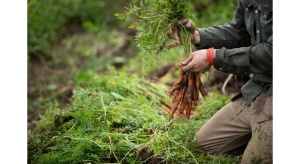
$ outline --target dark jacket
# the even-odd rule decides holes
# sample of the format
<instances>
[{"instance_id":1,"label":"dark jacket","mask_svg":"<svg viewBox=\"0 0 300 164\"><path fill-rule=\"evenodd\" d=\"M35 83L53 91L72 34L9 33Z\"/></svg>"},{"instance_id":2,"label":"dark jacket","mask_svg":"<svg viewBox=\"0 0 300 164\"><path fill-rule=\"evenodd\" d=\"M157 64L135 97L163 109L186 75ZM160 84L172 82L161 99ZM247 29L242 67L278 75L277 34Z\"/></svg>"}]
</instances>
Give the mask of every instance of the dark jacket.
<instances>
[{"instance_id":1,"label":"dark jacket","mask_svg":"<svg viewBox=\"0 0 300 164\"><path fill-rule=\"evenodd\" d=\"M222 72L235 74L237 75L246 74L250 76L250 80L241 88L241 92L248 106L262 91L266 91L268 95L272 95L272 83L273 63L272 59L273 53L273 30L272 0L239 0L238 5L234 19L230 22L219 26L212 26L208 28L201 28L197 29L200 34L200 44L195 46L199 49L214 47L217 51L214 63L214 67Z\"/></svg>"}]
</instances>

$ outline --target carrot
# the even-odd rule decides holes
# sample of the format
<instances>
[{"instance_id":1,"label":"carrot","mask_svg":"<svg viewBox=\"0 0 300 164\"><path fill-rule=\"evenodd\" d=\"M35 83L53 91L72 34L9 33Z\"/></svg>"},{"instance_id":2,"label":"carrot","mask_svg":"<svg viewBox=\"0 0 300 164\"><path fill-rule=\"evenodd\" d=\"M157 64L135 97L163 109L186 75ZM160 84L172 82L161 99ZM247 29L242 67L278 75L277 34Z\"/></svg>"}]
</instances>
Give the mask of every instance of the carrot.
<instances>
[{"instance_id":1,"label":"carrot","mask_svg":"<svg viewBox=\"0 0 300 164\"><path fill-rule=\"evenodd\" d=\"M182 82L183 81L184 73L181 68L180 73L178 79L175 81L173 85L176 85Z\"/></svg>"},{"instance_id":2,"label":"carrot","mask_svg":"<svg viewBox=\"0 0 300 164\"><path fill-rule=\"evenodd\" d=\"M180 103L183 96L182 91L183 93L183 90L179 90L179 92L176 96L176 97L173 102L174 102L172 108L170 116L170 119L174 117L173 116L176 111L179 104Z\"/></svg>"},{"instance_id":3,"label":"carrot","mask_svg":"<svg viewBox=\"0 0 300 164\"><path fill-rule=\"evenodd\" d=\"M200 79L200 75L197 73L195 73L194 79L195 77L194 81L195 79L195 88L196 88L193 95L193 101L194 99L195 103L194 102L195 106L197 106L199 99L199 91L200 85L199 81Z\"/></svg>"},{"instance_id":4,"label":"carrot","mask_svg":"<svg viewBox=\"0 0 300 164\"><path fill-rule=\"evenodd\" d=\"M177 113L180 115L185 115L186 119L190 119L191 114L196 108L198 104L199 100L199 91L204 97L205 95L204 88L201 81L199 73L186 72L185 74L181 69L179 76L175 82L173 84L169 91L169 96L172 100L172 109L170 113L170 119L172 119L173 118L175 113ZM178 65L181 66L181 64Z\"/></svg>"},{"instance_id":5,"label":"carrot","mask_svg":"<svg viewBox=\"0 0 300 164\"><path fill-rule=\"evenodd\" d=\"M186 109L186 114L185 114L187 119L190 119L191 112L191 108L190 107L187 111Z\"/></svg>"},{"instance_id":6,"label":"carrot","mask_svg":"<svg viewBox=\"0 0 300 164\"><path fill-rule=\"evenodd\" d=\"M187 101L186 102L186 103L191 104L192 104L192 97L194 89L194 85L193 74L191 73L189 73L188 78L188 83L186 96L185 96Z\"/></svg>"},{"instance_id":7,"label":"carrot","mask_svg":"<svg viewBox=\"0 0 300 164\"><path fill-rule=\"evenodd\" d=\"M184 111L186 107L189 103L187 102L188 100L186 97L187 92L187 88L185 86L183 89L183 95L182 93L183 97L182 100L180 104L179 112L177 113L182 114L183 114L183 110Z\"/></svg>"},{"instance_id":8,"label":"carrot","mask_svg":"<svg viewBox=\"0 0 300 164\"><path fill-rule=\"evenodd\" d=\"M200 76L199 74L199 77L197 81L198 85L199 85L199 89L201 93L202 96L204 97L206 94L203 86L202 83Z\"/></svg>"},{"instance_id":9,"label":"carrot","mask_svg":"<svg viewBox=\"0 0 300 164\"><path fill-rule=\"evenodd\" d=\"M171 111L169 107L163 104L160 104L160 105L164 110L165 111L169 114L171 113Z\"/></svg>"},{"instance_id":10,"label":"carrot","mask_svg":"<svg viewBox=\"0 0 300 164\"><path fill-rule=\"evenodd\" d=\"M174 93L175 91L179 90L182 86L181 85L178 85L174 86L170 89L169 94L170 98Z\"/></svg>"}]
</instances>

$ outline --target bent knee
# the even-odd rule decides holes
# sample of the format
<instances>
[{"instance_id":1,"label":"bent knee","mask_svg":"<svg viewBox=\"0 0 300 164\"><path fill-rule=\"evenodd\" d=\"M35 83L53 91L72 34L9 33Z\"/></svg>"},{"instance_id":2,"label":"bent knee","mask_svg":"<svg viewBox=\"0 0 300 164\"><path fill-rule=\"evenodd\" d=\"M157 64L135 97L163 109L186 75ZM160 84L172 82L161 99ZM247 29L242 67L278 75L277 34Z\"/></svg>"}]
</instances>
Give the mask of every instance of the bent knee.
<instances>
[{"instance_id":1,"label":"bent knee","mask_svg":"<svg viewBox=\"0 0 300 164\"><path fill-rule=\"evenodd\" d=\"M205 153L212 154L217 154L218 152L216 148L209 142L209 140L208 136L203 133L200 131L198 131L196 135L196 143L197 145L201 150L202 151Z\"/></svg>"},{"instance_id":2,"label":"bent knee","mask_svg":"<svg viewBox=\"0 0 300 164\"><path fill-rule=\"evenodd\" d=\"M200 131L199 130L196 134L196 142L199 147L201 147L201 146L205 144L203 143L205 143L203 139L204 137Z\"/></svg>"}]
</instances>

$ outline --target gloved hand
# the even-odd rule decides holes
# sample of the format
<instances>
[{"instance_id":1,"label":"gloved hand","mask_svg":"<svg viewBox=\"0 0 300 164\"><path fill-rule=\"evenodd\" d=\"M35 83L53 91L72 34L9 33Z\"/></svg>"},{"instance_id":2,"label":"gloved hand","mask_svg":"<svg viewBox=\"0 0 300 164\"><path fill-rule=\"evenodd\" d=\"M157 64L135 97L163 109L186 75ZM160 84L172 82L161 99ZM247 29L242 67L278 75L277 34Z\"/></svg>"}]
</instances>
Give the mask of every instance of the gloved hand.
<instances>
[{"instance_id":1,"label":"gloved hand","mask_svg":"<svg viewBox=\"0 0 300 164\"><path fill-rule=\"evenodd\" d=\"M183 19L181 20L176 20L172 22L171 26L171 30L172 32L167 33L167 35L170 39L174 39L175 41L176 42L168 46L168 48L172 48L178 46L178 45L182 45L179 35L179 27L181 23L186 29L188 31L191 33L191 42L194 44L198 44L200 41L200 36L198 31L197 31L195 26L192 20L188 19Z\"/></svg>"},{"instance_id":2,"label":"gloved hand","mask_svg":"<svg viewBox=\"0 0 300 164\"><path fill-rule=\"evenodd\" d=\"M207 51L209 50L204 49L202 50L194 51L188 58L181 62L182 70L185 72L197 72L202 73L209 69L210 68L212 64L209 63L209 58L208 60ZM214 51L212 52L215 53ZM214 55L216 54L212 54Z\"/></svg>"}]
</instances>

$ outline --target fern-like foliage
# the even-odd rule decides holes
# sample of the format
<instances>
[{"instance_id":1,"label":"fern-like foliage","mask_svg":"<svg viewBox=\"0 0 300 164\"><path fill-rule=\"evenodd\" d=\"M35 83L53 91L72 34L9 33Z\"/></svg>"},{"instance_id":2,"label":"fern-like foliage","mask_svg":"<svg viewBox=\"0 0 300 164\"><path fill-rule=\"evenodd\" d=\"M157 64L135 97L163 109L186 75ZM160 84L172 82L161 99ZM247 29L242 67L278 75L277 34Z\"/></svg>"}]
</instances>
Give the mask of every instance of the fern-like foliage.
<instances>
[{"instance_id":1,"label":"fern-like foliage","mask_svg":"<svg viewBox=\"0 0 300 164\"><path fill-rule=\"evenodd\" d=\"M166 33L171 31L171 23L176 20L187 18L191 18L192 16L191 0L132 0L124 13L116 13L115 16L122 20L131 21L129 28L133 28L137 29L137 33L136 38L137 43L142 49L141 53L144 64L148 65L148 64L152 65L155 61L163 59L161 55L164 50L166 50L169 39L166 34ZM185 30L180 30L181 35L180 34L184 47L184 52L188 54L191 49L190 40L190 36Z\"/></svg>"}]
</instances>

